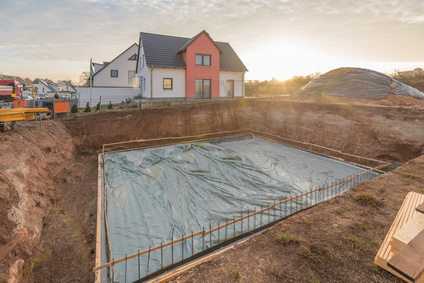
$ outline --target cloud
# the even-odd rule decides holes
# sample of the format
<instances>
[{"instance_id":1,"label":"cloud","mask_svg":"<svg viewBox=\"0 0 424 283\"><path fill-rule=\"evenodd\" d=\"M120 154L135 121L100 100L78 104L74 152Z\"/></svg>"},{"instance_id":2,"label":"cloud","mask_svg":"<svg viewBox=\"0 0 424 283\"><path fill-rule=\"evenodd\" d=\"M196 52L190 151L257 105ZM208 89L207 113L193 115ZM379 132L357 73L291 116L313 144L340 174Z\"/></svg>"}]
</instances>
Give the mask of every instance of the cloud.
<instances>
[{"instance_id":1,"label":"cloud","mask_svg":"<svg viewBox=\"0 0 424 283\"><path fill-rule=\"evenodd\" d=\"M0 31L0 61L31 62L69 62L73 64L82 64L92 58L97 61L106 61L111 60L132 44L138 41L139 31L187 37L193 36L203 29L207 30L215 40L229 42L243 60L243 54L272 57L272 54L264 54L259 51L267 46L290 44L305 50L312 48L317 53L336 58L345 57L363 61L381 62L386 61L409 62L424 62L424 38L421 34L424 29L424 10L421 0L402 1L398 0L359 1L341 0L322 0L318 1L300 0L256 0L252 1L202 0L198 1L190 0L173 1L169 0L86 0L80 1L60 0L47 0L29 1L3 0L0 15L6 25ZM256 66L248 66L250 70Z\"/></svg>"}]
</instances>

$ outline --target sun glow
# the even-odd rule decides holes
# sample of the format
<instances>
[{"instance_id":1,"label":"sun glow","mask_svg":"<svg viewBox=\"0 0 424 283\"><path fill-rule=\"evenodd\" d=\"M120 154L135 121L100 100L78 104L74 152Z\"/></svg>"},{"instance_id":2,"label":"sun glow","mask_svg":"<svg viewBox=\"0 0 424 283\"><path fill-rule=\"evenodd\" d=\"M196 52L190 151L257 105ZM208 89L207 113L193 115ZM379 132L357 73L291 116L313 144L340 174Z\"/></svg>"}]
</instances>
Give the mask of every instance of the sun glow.
<instances>
[{"instance_id":1,"label":"sun glow","mask_svg":"<svg viewBox=\"0 0 424 283\"><path fill-rule=\"evenodd\" d=\"M277 43L262 46L259 48L243 55L242 57L249 71L246 75L246 80L268 80L274 77L275 78L281 80L288 79L296 75L304 75L313 74L317 72L326 72L334 68L340 67L340 62L343 61L333 56L329 56L319 51L313 47L307 47L297 46L293 44L282 42L275 42Z\"/></svg>"}]
</instances>

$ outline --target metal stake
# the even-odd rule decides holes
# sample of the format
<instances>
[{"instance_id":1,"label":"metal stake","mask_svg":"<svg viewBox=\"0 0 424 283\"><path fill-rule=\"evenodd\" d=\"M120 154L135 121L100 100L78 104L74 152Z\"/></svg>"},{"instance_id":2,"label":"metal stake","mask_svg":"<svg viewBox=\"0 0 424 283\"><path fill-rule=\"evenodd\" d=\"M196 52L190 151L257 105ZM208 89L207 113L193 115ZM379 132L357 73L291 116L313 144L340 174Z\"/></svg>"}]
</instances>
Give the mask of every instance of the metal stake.
<instances>
[{"instance_id":1,"label":"metal stake","mask_svg":"<svg viewBox=\"0 0 424 283\"><path fill-rule=\"evenodd\" d=\"M140 259L139 248L138 251L138 278L140 279L141 278L140 273Z\"/></svg>"},{"instance_id":2,"label":"metal stake","mask_svg":"<svg viewBox=\"0 0 424 283\"><path fill-rule=\"evenodd\" d=\"M209 231L210 239L209 248L213 247L212 246L212 236L211 227L211 223L209 223Z\"/></svg>"},{"instance_id":3,"label":"metal stake","mask_svg":"<svg viewBox=\"0 0 424 283\"><path fill-rule=\"evenodd\" d=\"M241 218L240 216L241 230L241 236L243 233L243 224L242 215L242 211L240 214Z\"/></svg>"},{"instance_id":4,"label":"metal stake","mask_svg":"<svg viewBox=\"0 0 424 283\"><path fill-rule=\"evenodd\" d=\"M151 248L149 245L148 259L147 264L146 277L148 274L149 266L150 258Z\"/></svg>"},{"instance_id":5,"label":"metal stake","mask_svg":"<svg viewBox=\"0 0 424 283\"><path fill-rule=\"evenodd\" d=\"M280 197L279 200L279 204L280 216L280 220L282 217L282 205Z\"/></svg>"},{"instance_id":6,"label":"metal stake","mask_svg":"<svg viewBox=\"0 0 424 283\"><path fill-rule=\"evenodd\" d=\"M247 232L250 232L250 220L249 222L250 216L249 209L248 209L247 214L248 216L247 220L248 224L248 228Z\"/></svg>"},{"instance_id":7,"label":"metal stake","mask_svg":"<svg viewBox=\"0 0 424 283\"><path fill-rule=\"evenodd\" d=\"M253 215L254 222L254 226L253 230L257 229L256 228L256 207L254 210L254 217Z\"/></svg>"},{"instance_id":8,"label":"metal stake","mask_svg":"<svg viewBox=\"0 0 424 283\"><path fill-rule=\"evenodd\" d=\"M112 257L112 283L114 280L114 260Z\"/></svg>"},{"instance_id":9,"label":"metal stake","mask_svg":"<svg viewBox=\"0 0 424 283\"><path fill-rule=\"evenodd\" d=\"M127 255L126 253L125 267L125 281L124 282L126 283L127 273Z\"/></svg>"},{"instance_id":10,"label":"metal stake","mask_svg":"<svg viewBox=\"0 0 424 283\"><path fill-rule=\"evenodd\" d=\"M235 230L235 216L233 216L233 235L234 237L232 238L235 238L236 231Z\"/></svg>"},{"instance_id":11,"label":"metal stake","mask_svg":"<svg viewBox=\"0 0 424 283\"><path fill-rule=\"evenodd\" d=\"M171 247L171 262L173 266L174 263L174 249L173 240L173 236L172 234Z\"/></svg>"},{"instance_id":12,"label":"metal stake","mask_svg":"<svg viewBox=\"0 0 424 283\"><path fill-rule=\"evenodd\" d=\"M260 223L259 225L261 228L262 224L262 217L263 211L262 213L263 208L262 210L262 203L260 206L261 210L260 217Z\"/></svg>"},{"instance_id":13,"label":"metal stake","mask_svg":"<svg viewBox=\"0 0 424 283\"><path fill-rule=\"evenodd\" d=\"M218 245L220 242L220 229L218 229L217 233L218 231ZM218 227L220 227L220 222L218 219Z\"/></svg>"},{"instance_id":14,"label":"metal stake","mask_svg":"<svg viewBox=\"0 0 424 283\"><path fill-rule=\"evenodd\" d=\"M163 244L161 241L161 269L163 269Z\"/></svg>"},{"instance_id":15,"label":"metal stake","mask_svg":"<svg viewBox=\"0 0 424 283\"><path fill-rule=\"evenodd\" d=\"M194 254L194 243L193 236L194 238L193 234L193 230L192 233L192 238L191 236L192 240L192 257Z\"/></svg>"}]
</instances>

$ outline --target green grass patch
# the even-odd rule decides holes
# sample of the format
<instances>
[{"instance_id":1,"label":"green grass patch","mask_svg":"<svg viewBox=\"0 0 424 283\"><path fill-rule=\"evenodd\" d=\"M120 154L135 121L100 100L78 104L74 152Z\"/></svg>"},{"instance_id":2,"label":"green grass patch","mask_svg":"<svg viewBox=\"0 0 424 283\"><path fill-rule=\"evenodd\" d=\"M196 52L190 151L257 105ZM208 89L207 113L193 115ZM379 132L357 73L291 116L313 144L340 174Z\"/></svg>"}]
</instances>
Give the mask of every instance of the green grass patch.
<instances>
[{"instance_id":1,"label":"green grass patch","mask_svg":"<svg viewBox=\"0 0 424 283\"><path fill-rule=\"evenodd\" d=\"M235 274L234 277L236 280L241 278L241 275L239 270L237 270L239 269L235 270Z\"/></svg>"},{"instance_id":2,"label":"green grass patch","mask_svg":"<svg viewBox=\"0 0 424 283\"><path fill-rule=\"evenodd\" d=\"M295 244L299 243L299 239L298 236L295 235L290 233L281 233L277 238L277 242L284 245Z\"/></svg>"},{"instance_id":3,"label":"green grass patch","mask_svg":"<svg viewBox=\"0 0 424 283\"><path fill-rule=\"evenodd\" d=\"M280 277L279 276L278 272L272 269L270 271L270 275L276 278Z\"/></svg>"},{"instance_id":4,"label":"green grass patch","mask_svg":"<svg viewBox=\"0 0 424 283\"><path fill-rule=\"evenodd\" d=\"M312 277L308 279L308 282L311 283L320 283L320 280L314 277Z\"/></svg>"},{"instance_id":5,"label":"green grass patch","mask_svg":"<svg viewBox=\"0 0 424 283\"><path fill-rule=\"evenodd\" d=\"M377 204L378 201L377 200L373 195L365 193L362 193L354 197L357 202L364 205L368 205Z\"/></svg>"}]
</instances>

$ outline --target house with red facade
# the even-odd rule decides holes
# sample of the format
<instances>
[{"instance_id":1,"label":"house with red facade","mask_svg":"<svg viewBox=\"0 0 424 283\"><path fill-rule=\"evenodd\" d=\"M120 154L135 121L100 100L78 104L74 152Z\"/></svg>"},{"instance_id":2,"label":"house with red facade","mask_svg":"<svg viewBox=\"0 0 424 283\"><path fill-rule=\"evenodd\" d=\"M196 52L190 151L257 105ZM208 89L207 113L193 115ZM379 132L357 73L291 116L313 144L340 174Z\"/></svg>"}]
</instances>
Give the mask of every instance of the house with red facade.
<instances>
[{"instance_id":1,"label":"house with red facade","mask_svg":"<svg viewBox=\"0 0 424 283\"><path fill-rule=\"evenodd\" d=\"M191 38L186 38L140 32L138 58L136 69L138 79L136 87L140 90L143 99L183 99L240 98L244 97L244 77L247 69L229 43L214 41L205 30Z\"/></svg>"}]
</instances>

